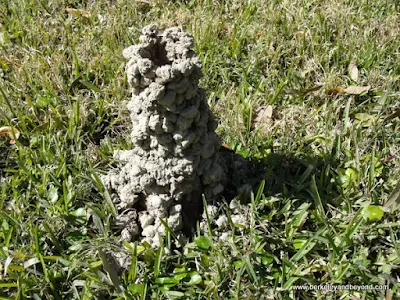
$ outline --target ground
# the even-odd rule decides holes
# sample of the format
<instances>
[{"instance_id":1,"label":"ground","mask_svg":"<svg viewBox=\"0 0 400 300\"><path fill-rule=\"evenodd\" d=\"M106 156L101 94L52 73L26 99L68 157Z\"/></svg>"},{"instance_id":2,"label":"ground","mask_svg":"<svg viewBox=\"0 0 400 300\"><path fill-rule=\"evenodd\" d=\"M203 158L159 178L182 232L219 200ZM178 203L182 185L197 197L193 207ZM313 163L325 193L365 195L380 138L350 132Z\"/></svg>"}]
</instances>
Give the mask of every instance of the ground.
<instances>
[{"instance_id":1,"label":"ground","mask_svg":"<svg viewBox=\"0 0 400 300\"><path fill-rule=\"evenodd\" d=\"M400 137L398 110L400 93L400 6L397 0L277 1L134 1L130 0L68 1L13 0L0 2L0 207L0 299L168 299L400 299L399 162ZM227 217L213 224L212 214L205 215L206 223L182 249L175 248L175 236L169 230L163 247L153 251L147 244L134 243L121 245L112 227L115 211L111 197L98 178L117 163L112 156L114 150L131 148L129 120L125 105L130 96L124 71L123 49L137 42L140 29L150 23L163 27L180 25L194 36L196 51L202 60L204 75L200 85L207 90L209 104L220 121L218 132L225 143L254 166L247 178L236 178L242 184L248 184L235 201L222 207L219 214ZM301 290L306 285L388 285L389 290ZM108 255L108 250L125 251L131 258L130 270L119 270ZM265 117L260 117L260 111L272 111Z\"/></svg>"}]
</instances>

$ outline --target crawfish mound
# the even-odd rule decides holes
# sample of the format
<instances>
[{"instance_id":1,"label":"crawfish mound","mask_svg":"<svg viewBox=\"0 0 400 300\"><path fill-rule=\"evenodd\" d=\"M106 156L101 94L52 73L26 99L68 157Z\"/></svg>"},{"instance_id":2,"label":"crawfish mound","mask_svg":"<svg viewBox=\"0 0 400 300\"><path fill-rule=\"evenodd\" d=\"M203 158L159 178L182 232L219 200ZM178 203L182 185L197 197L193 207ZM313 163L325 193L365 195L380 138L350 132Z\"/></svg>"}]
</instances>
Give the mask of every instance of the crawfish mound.
<instances>
[{"instance_id":1,"label":"crawfish mound","mask_svg":"<svg viewBox=\"0 0 400 300\"><path fill-rule=\"evenodd\" d=\"M202 74L200 61L193 49L193 37L176 27L167 29L161 34L153 24L143 28L140 38L140 44L131 46L123 51L124 57L129 60L126 66L126 71L129 84L132 89L132 98L128 105L133 126L131 137L135 146L133 150L116 151L115 156L121 163L121 168L110 172L103 178L103 182L114 194L119 214L116 222L121 230L121 239L130 240L142 236L155 247L159 244L157 233L164 234L165 229L160 220L166 220L172 230L179 233L183 226L183 212L192 220L201 213L202 203L202 193L209 200L214 198L223 191L226 179L226 169L218 152L221 142L215 131L217 123L206 102L205 91L197 85Z\"/></svg>"}]
</instances>

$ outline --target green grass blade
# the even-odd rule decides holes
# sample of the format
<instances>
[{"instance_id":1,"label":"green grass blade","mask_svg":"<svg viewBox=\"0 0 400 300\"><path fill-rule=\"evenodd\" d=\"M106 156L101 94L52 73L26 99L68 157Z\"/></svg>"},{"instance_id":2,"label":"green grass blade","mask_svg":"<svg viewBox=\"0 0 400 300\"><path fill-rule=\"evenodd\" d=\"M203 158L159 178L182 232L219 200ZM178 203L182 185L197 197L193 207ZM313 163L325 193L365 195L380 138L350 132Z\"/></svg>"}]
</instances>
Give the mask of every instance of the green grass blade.
<instances>
[{"instance_id":1,"label":"green grass blade","mask_svg":"<svg viewBox=\"0 0 400 300\"><path fill-rule=\"evenodd\" d=\"M211 224L211 222L208 211L207 206L207 202L204 195L202 195L203 206L206 217L208 232L210 236L211 239L213 236Z\"/></svg>"},{"instance_id":2,"label":"green grass blade","mask_svg":"<svg viewBox=\"0 0 400 300\"><path fill-rule=\"evenodd\" d=\"M157 278L159 276L160 272L160 268L163 255L164 248L161 236L160 239L160 245L157 251L154 263L154 268L153 272L155 277Z\"/></svg>"},{"instance_id":3,"label":"green grass blade","mask_svg":"<svg viewBox=\"0 0 400 300\"><path fill-rule=\"evenodd\" d=\"M314 175L311 177L311 181L310 185L312 194L311 192L311 194L313 197L315 204L315 206L321 218L322 219L326 219L326 216L323 204L319 194L318 188L315 180L315 176Z\"/></svg>"}]
</instances>

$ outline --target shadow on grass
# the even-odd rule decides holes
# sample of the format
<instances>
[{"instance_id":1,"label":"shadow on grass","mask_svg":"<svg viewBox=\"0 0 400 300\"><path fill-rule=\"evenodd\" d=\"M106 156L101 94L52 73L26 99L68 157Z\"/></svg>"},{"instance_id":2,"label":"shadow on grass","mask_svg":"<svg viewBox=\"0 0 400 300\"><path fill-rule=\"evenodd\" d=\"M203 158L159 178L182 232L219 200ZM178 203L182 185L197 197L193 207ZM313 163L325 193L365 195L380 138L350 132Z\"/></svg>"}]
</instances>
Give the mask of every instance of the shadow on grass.
<instances>
[{"instance_id":1,"label":"shadow on grass","mask_svg":"<svg viewBox=\"0 0 400 300\"><path fill-rule=\"evenodd\" d=\"M266 197L273 196L279 196L283 198L312 199L318 192L318 197L324 200L324 205L328 203L334 204L335 200L340 198L342 188L340 184L340 176L336 173L335 169L339 166L339 162L329 157L325 158L309 155L300 158L292 154L271 153L261 159L251 157L245 158L233 152L224 155L229 171L229 184L223 196L228 202L238 196L242 202L250 201L249 195L251 190L256 194L261 181L265 180L263 193ZM241 170L235 167L240 164Z\"/></svg>"}]
</instances>

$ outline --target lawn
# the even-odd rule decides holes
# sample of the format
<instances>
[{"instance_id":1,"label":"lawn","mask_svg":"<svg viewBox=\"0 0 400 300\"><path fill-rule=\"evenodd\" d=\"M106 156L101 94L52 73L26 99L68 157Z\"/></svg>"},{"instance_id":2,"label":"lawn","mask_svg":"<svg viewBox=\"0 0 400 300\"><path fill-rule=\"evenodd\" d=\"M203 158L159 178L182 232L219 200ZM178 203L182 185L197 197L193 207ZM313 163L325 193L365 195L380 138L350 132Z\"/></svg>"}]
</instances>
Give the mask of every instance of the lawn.
<instances>
[{"instance_id":1,"label":"lawn","mask_svg":"<svg viewBox=\"0 0 400 300\"><path fill-rule=\"evenodd\" d=\"M400 3L396 0L377 1L365 0L255 0L251 1L81 0L0 0L0 299L370 299L400 299L400 166ZM99 178L118 163L113 157L114 150L131 148L129 114L126 108L130 93L124 71L126 62L122 55L123 49L137 42L142 27L152 22L162 28L178 25L195 37L195 50L202 60L204 75L200 83L207 91L209 105L220 121L217 131L224 143L254 166L245 178L237 178L238 184L248 186L234 199L224 199L218 213L228 216L225 227L217 225L212 214L205 214L205 226L199 226L188 242L180 248L174 247L174 234L168 232L163 247L152 249L146 242L121 243L113 227L115 208ZM109 254L109 250L129 254L129 267L121 270ZM320 286L353 285L336 292ZM245 216L244 222L234 216Z\"/></svg>"}]
</instances>

